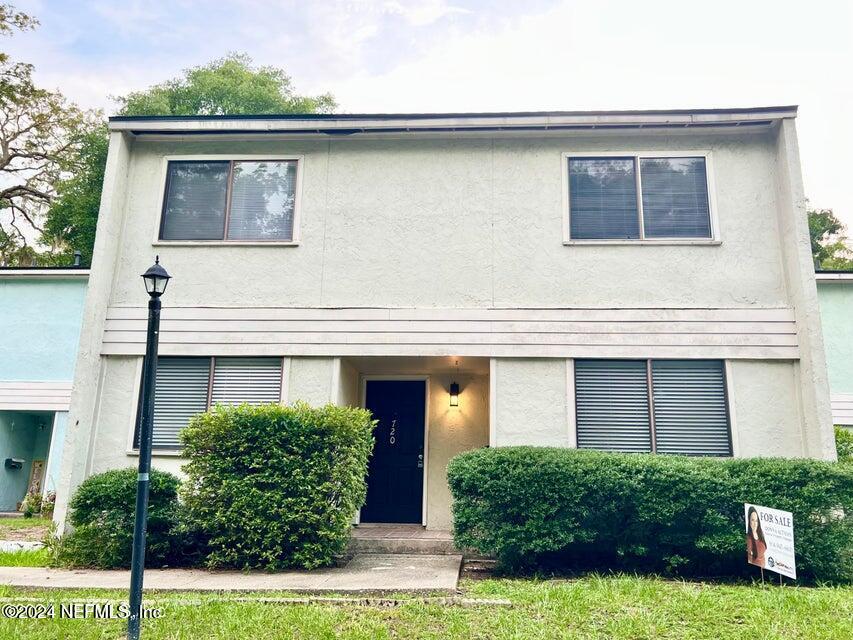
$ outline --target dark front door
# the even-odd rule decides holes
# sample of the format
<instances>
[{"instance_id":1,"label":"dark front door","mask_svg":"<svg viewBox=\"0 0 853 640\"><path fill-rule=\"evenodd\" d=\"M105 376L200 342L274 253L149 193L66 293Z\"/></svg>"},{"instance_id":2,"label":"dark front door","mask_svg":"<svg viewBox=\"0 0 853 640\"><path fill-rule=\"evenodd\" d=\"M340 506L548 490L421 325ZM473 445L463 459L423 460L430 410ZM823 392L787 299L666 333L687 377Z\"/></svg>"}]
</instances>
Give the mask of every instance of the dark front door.
<instances>
[{"instance_id":1,"label":"dark front door","mask_svg":"<svg viewBox=\"0 0 853 640\"><path fill-rule=\"evenodd\" d=\"M366 503L361 512L361 522L386 523L421 523L424 473L424 439L426 384L424 380L367 380L365 404L378 422L374 432L375 444L368 471Z\"/></svg>"}]
</instances>

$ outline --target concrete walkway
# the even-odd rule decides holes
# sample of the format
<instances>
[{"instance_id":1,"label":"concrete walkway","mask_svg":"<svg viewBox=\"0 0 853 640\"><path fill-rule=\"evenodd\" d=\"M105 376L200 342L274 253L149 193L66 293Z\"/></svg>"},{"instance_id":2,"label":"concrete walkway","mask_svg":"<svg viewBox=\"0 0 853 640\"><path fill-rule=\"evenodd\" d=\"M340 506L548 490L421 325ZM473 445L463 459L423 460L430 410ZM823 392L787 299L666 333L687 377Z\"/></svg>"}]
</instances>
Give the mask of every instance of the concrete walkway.
<instances>
[{"instance_id":1,"label":"concrete walkway","mask_svg":"<svg viewBox=\"0 0 853 640\"><path fill-rule=\"evenodd\" d=\"M225 571L209 571L193 569L150 569L145 572L144 589L155 591L261 591L330 592L452 592L456 589L462 558L458 555L398 555L358 554L345 566L306 571L291 571L276 573ZM39 588L94 588L127 589L129 585L129 571L69 570L63 569L16 567L0 567L0 585Z\"/></svg>"}]
</instances>

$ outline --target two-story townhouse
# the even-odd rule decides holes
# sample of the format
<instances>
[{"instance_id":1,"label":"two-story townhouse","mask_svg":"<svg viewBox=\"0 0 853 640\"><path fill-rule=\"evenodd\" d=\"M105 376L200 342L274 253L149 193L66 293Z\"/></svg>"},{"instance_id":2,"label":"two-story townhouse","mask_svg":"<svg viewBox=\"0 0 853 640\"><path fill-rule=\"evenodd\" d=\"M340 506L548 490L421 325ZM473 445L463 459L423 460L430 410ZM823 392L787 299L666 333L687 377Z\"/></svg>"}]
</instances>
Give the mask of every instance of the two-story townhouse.
<instances>
[{"instance_id":1,"label":"two-story townhouse","mask_svg":"<svg viewBox=\"0 0 853 640\"><path fill-rule=\"evenodd\" d=\"M417 523L439 530L451 527L451 501L444 472L451 456L474 447L526 444L714 456L835 456L826 375L794 123L796 107L677 111L223 117L117 117L110 120L110 150L65 452L64 497L88 474L135 464L135 430L145 339L146 296L139 277L157 254L173 277L164 299L154 422L155 466L177 472L181 463L178 433L190 416L216 403L296 401L366 405L379 420L361 522Z\"/></svg>"}]
</instances>

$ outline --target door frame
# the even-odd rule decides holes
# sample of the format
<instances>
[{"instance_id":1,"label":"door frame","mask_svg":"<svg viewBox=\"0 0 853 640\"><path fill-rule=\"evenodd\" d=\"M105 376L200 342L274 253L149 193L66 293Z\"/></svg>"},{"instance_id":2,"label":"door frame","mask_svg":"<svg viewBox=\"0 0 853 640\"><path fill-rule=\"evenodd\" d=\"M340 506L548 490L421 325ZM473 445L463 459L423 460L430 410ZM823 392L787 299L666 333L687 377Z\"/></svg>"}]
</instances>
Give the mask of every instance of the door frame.
<instances>
[{"instance_id":1,"label":"door frame","mask_svg":"<svg viewBox=\"0 0 853 640\"><path fill-rule=\"evenodd\" d=\"M366 409L366 393L368 381L424 381L425 396L424 417L424 451L422 505L422 515L421 526L426 526L427 520L427 492L429 449L429 415L430 375L391 375L372 374L370 375L360 375L360 406ZM361 524L361 508L356 514L354 524Z\"/></svg>"}]
</instances>

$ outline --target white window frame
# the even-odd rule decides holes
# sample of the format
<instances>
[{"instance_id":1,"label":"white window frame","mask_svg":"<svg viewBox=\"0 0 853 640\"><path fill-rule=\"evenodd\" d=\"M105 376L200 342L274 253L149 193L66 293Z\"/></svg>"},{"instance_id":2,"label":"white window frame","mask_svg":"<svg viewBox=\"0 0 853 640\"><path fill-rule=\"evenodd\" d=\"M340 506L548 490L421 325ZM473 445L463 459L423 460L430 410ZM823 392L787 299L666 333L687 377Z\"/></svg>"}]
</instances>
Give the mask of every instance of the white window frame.
<instances>
[{"instance_id":1,"label":"white window frame","mask_svg":"<svg viewBox=\"0 0 853 640\"><path fill-rule=\"evenodd\" d=\"M603 152L594 150L584 151L563 152L560 159L561 167L563 226L563 244L572 246L591 245L718 245L722 243L719 231L712 151L706 150L662 151L651 150L643 151L632 150ZM611 158L613 157L629 157L634 159L640 237L636 239L572 239L570 233L570 223L571 219L568 166L569 158ZM642 183L640 167L640 160L652 158L686 158L688 157L702 157L705 162L711 234L711 238L645 238L642 198Z\"/></svg>"},{"instance_id":2,"label":"white window frame","mask_svg":"<svg viewBox=\"0 0 853 640\"><path fill-rule=\"evenodd\" d=\"M142 379L144 367L144 357L138 359L133 392L135 400L135 406L131 413L131 419L128 431L126 455L131 456L139 456L139 450L135 445L136 424L140 407L139 398L141 391ZM246 357L265 357L276 358L281 361L281 378L279 404L287 404L289 388L290 358L286 356L252 356ZM160 356L164 357L191 357L208 358L210 365L207 396L207 412L212 408L211 400L213 381L215 373L215 363L217 357L226 358L243 356L180 356ZM167 457L183 457L183 448L152 448L152 457L162 456Z\"/></svg>"},{"instance_id":3,"label":"white window frame","mask_svg":"<svg viewBox=\"0 0 853 640\"><path fill-rule=\"evenodd\" d=\"M289 154L200 154L198 155L171 155L163 156L159 184L160 191L159 206L152 243L153 246L299 246L301 237L301 209L304 156ZM200 240L165 240L160 238L166 201L166 186L169 163L182 161L219 161L279 162L296 161L296 181L295 186L293 224L291 240L234 240L222 239Z\"/></svg>"}]
</instances>

